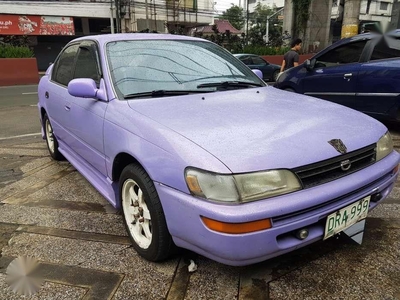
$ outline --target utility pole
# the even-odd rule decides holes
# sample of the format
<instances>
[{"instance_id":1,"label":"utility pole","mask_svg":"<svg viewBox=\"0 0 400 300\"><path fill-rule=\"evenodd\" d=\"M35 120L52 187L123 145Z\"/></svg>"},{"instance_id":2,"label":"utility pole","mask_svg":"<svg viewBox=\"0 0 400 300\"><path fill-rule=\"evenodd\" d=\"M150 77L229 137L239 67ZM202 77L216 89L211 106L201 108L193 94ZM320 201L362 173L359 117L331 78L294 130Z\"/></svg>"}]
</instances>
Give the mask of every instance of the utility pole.
<instances>
[{"instance_id":1,"label":"utility pole","mask_svg":"<svg viewBox=\"0 0 400 300\"><path fill-rule=\"evenodd\" d=\"M114 13L113 0L111 0L110 11L110 24L111 34L112 34L116 33L114 31Z\"/></svg>"},{"instance_id":2,"label":"utility pole","mask_svg":"<svg viewBox=\"0 0 400 300\"><path fill-rule=\"evenodd\" d=\"M121 32L120 30L121 26L120 13L120 0L115 0L116 16L116 33L120 33Z\"/></svg>"},{"instance_id":3,"label":"utility pole","mask_svg":"<svg viewBox=\"0 0 400 300\"><path fill-rule=\"evenodd\" d=\"M246 43L248 46L249 42L249 38L248 36L249 28L248 30L249 22L249 0L245 0L246 2Z\"/></svg>"},{"instance_id":4,"label":"utility pole","mask_svg":"<svg viewBox=\"0 0 400 300\"><path fill-rule=\"evenodd\" d=\"M154 30L158 32L157 27L157 19L156 4L156 0L153 0L154 17L154 24L155 26Z\"/></svg>"},{"instance_id":5,"label":"utility pole","mask_svg":"<svg viewBox=\"0 0 400 300\"><path fill-rule=\"evenodd\" d=\"M148 0L145 0L145 7L146 23L146 29L150 29L149 21L149 17L148 12L149 14L148 9Z\"/></svg>"},{"instance_id":6,"label":"utility pole","mask_svg":"<svg viewBox=\"0 0 400 300\"><path fill-rule=\"evenodd\" d=\"M342 28L341 34L341 38L346 38L354 36L358 34L359 24L359 17L361 5L361 0L345 0L344 9Z\"/></svg>"}]
</instances>

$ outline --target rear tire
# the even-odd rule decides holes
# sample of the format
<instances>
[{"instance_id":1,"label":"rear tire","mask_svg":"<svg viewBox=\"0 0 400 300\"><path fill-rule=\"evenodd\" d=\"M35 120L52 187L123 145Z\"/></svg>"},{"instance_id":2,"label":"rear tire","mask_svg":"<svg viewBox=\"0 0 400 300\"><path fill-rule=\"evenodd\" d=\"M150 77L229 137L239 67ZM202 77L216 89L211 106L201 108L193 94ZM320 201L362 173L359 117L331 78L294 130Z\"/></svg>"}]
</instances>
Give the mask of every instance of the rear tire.
<instances>
[{"instance_id":1,"label":"rear tire","mask_svg":"<svg viewBox=\"0 0 400 300\"><path fill-rule=\"evenodd\" d=\"M48 150L52 158L57 161L60 161L65 159L61 153L59 152L58 147L59 147L57 139L54 135L52 126L48 117L47 114L44 114L43 119L43 127L45 135Z\"/></svg>"},{"instance_id":2,"label":"rear tire","mask_svg":"<svg viewBox=\"0 0 400 300\"><path fill-rule=\"evenodd\" d=\"M120 198L123 215L124 224L134 248L141 256L150 261L160 261L165 259L172 254L175 248L172 238L168 230L162 206L153 182L149 176L142 167L136 164L130 164L123 169L119 183Z\"/></svg>"}]
</instances>

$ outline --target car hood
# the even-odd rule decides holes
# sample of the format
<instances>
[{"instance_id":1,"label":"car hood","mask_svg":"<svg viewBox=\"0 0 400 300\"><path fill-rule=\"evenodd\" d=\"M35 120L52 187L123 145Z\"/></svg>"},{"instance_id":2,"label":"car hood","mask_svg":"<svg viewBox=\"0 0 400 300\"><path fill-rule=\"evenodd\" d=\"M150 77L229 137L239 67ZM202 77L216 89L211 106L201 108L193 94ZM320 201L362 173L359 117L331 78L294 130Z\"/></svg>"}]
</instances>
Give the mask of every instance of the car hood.
<instances>
[{"instance_id":1,"label":"car hood","mask_svg":"<svg viewBox=\"0 0 400 300\"><path fill-rule=\"evenodd\" d=\"M302 95L286 92L270 87L264 87L184 96L130 100L129 105L132 109L148 117L185 137L213 155L228 167L232 172L237 173L280 168L293 168L341 155L327 142L333 139L341 139L349 152L377 142L387 129L379 122L363 114L348 108L322 100Z\"/></svg>"}]
</instances>

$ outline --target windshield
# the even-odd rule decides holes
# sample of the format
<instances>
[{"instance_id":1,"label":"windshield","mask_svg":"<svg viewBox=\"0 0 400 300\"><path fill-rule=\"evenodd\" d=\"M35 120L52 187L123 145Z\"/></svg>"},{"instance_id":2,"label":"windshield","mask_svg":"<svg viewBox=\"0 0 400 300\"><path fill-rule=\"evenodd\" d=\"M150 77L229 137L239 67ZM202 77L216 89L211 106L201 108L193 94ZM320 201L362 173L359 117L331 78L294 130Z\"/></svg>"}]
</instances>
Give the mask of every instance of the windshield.
<instances>
[{"instance_id":1,"label":"windshield","mask_svg":"<svg viewBox=\"0 0 400 300\"><path fill-rule=\"evenodd\" d=\"M218 90L219 86L202 87L201 84L208 83L241 82L241 86L236 84L235 88L246 88L246 83L255 84L247 87L261 86L265 85L254 73L226 50L212 43L200 41L160 40L137 40L133 41L120 41L107 43L107 56L113 83L120 99L128 95L162 90L167 91L183 91L204 92L212 90Z\"/></svg>"}]
</instances>

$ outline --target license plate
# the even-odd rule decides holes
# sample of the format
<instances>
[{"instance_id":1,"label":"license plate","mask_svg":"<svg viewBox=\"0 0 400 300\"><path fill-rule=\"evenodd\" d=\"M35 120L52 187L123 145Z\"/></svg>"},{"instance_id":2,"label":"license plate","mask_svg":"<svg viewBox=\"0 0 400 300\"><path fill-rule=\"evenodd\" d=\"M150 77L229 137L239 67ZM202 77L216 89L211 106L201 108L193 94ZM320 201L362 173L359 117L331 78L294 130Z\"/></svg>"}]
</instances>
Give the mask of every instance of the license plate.
<instances>
[{"instance_id":1,"label":"license plate","mask_svg":"<svg viewBox=\"0 0 400 300\"><path fill-rule=\"evenodd\" d=\"M369 205L371 196L368 196L344 208L340 209L340 210L329 215L326 222L325 229L324 240L344 230L353 225L359 221L366 218L368 213Z\"/></svg>"}]
</instances>

